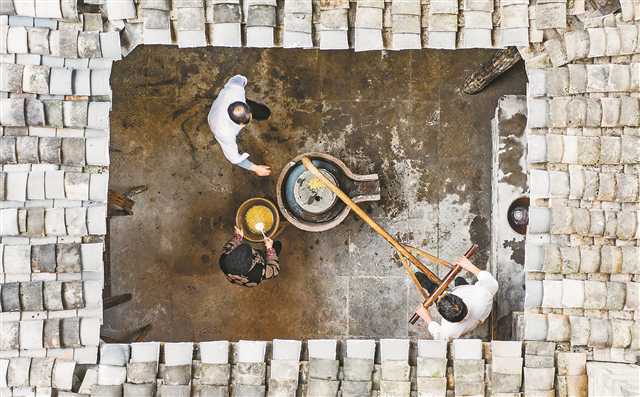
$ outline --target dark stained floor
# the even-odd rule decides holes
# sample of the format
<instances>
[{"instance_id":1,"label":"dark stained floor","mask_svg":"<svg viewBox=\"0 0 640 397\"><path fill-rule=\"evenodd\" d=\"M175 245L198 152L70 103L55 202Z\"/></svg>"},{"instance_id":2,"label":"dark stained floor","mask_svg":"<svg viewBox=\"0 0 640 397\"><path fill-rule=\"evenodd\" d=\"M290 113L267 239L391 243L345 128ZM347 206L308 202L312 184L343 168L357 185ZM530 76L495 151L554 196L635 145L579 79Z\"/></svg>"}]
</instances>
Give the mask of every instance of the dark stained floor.
<instances>
[{"instance_id":1,"label":"dark stained floor","mask_svg":"<svg viewBox=\"0 0 640 397\"><path fill-rule=\"evenodd\" d=\"M409 326L406 321L420 299L396 261L391 247L353 215L333 231L319 234L307 233L290 227L281 235L284 246L281 277L249 290L227 283L216 264L222 246L231 234L235 210L243 200L257 195L275 199L275 183L280 170L291 158L305 151L323 151L339 157L356 173L380 173L383 200L365 206L372 216L403 241L426 248L444 258L460 256L473 241L483 248L475 262L485 268L489 256L491 192L491 120L500 95L525 93L525 70L520 64L476 97L459 92L466 73L491 57L493 51L416 51L363 53L305 50L212 49L183 50L172 47L144 46L114 66L112 77L113 92L111 189L123 189L146 183L150 190L136 198L135 216L114 218L110 227L112 284L113 293L132 292L133 301L105 312L105 326L109 329L131 329L149 322L154 326L147 339L163 341L233 339L310 338L328 336L406 337L428 335L422 326ZM240 145L255 162L273 166L273 177L260 179L226 162L205 121L213 98L228 78L239 72L248 77L247 97L268 104L273 112L270 121L250 125L241 136ZM488 336L487 325L477 335Z\"/></svg>"}]
</instances>

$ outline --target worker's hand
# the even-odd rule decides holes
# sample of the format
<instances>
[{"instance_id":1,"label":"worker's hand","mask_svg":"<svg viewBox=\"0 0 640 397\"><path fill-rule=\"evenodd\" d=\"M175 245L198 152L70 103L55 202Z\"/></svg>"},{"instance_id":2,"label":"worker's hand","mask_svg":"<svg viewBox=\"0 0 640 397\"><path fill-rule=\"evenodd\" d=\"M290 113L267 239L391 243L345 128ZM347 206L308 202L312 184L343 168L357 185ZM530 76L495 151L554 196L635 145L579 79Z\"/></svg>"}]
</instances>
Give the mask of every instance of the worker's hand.
<instances>
[{"instance_id":1,"label":"worker's hand","mask_svg":"<svg viewBox=\"0 0 640 397\"><path fill-rule=\"evenodd\" d=\"M455 263L453 264L458 265L461 267L465 270L476 275L478 274L480 270L467 258L463 256L456 259Z\"/></svg>"},{"instance_id":2,"label":"worker's hand","mask_svg":"<svg viewBox=\"0 0 640 397\"><path fill-rule=\"evenodd\" d=\"M271 173L271 169L269 166L263 165L254 165L251 170L252 171L257 175L260 176L269 176Z\"/></svg>"},{"instance_id":3,"label":"worker's hand","mask_svg":"<svg viewBox=\"0 0 640 397\"><path fill-rule=\"evenodd\" d=\"M234 233L242 238L244 238L243 232L244 231L236 226L234 226Z\"/></svg>"},{"instance_id":4,"label":"worker's hand","mask_svg":"<svg viewBox=\"0 0 640 397\"><path fill-rule=\"evenodd\" d=\"M273 246L273 240L267 237L264 240L265 247L268 249L271 249Z\"/></svg>"},{"instance_id":5,"label":"worker's hand","mask_svg":"<svg viewBox=\"0 0 640 397\"><path fill-rule=\"evenodd\" d=\"M421 304L416 308L415 313L421 318L428 324L432 321L432 319L427 309Z\"/></svg>"}]
</instances>

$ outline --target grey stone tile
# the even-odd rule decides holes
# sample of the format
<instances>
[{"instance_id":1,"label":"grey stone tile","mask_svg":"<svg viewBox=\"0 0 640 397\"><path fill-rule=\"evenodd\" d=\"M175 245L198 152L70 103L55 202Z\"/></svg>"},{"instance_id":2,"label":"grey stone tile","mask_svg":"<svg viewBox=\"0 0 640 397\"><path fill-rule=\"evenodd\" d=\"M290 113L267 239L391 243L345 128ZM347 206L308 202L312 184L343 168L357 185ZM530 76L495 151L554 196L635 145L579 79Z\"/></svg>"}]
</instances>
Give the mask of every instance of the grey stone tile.
<instances>
[{"instance_id":1,"label":"grey stone tile","mask_svg":"<svg viewBox=\"0 0 640 397\"><path fill-rule=\"evenodd\" d=\"M20 349L42 349L43 345L43 330L44 324L43 320L35 320L31 321L20 321Z\"/></svg>"},{"instance_id":2,"label":"grey stone tile","mask_svg":"<svg viewBox=\"0 0 640 397\"><path fill-rule=\"evenodd\" d=\"M6 351L11 350L17 350L19 347L19 321L3 321L0 327L2 331L0 334L0 350Z\"/></svg>"},{"instance_id":3,"label":"grey stone tile","mask_svg":"<svg viewBox=\"0 0 640 397\"><path fill-rule=\"evenodd\" d=\"M57 271L59 273L78 273L82 270L81 261L81 253L80 244L74 243L69 244L57 244L56 249Z\"/></svg>"},{"instance_id":4,"label":"grey stone tile","mask_svg":"<svg viewBox=\"0 0 640 397\"><path fill-rule=\"evenodd\" d=\"M43 104L41 101L33 99L27 99L25 103L26 103L25 112L26 110L26 121L27 125L32 126L45 126L45 109Z\"/></svg>"},{"instance_id":5,"label":"grey stone tile","mask_svg":"<svg viewBox=\"0 0 640 397\"><path fill-rule=\"evenodd\" d=\"M62 346L67 347L81 347L80 334L80 319L76 317L70 317L68 318L63 318L61 321L61 336Z\"/></svg>"},{"instance_id":6,"label":"grey stone tile","mask_svg":"<svg viewBox=\"0 0 640 397\"><path fill-rule=\"evenodd\" d=\"M29 377L29 381L31 386L40 387L45 387L43 388L51 387L53 370L55 359L47 357L37 358L37 357L32 359L30 368Z\"/></svg>"},{"instance_id":7,"label":"grey stone tile","mask_svg":"<svg viewBox=\"0 0 640 397\"><path fill-rule=\"evenodd\" d=\"M61 138L53 137L41 137L39 140L39 157L42 163L60 164L62 161L61 153L62 155L62 142Z\"/></svg>"},{"instance_id":8,"label":"grey stone tile","mask_svg":"<svg viewBox=\"0 0 640 397\"><path fill-rule=\"evenodd\" d=\"M44 335L43 344L45 348L50 349L60 348L61 346L60 332L61 328L61 320L54 318L44 320Z\"/></svg>"},{"instance_id":9,"label":"grey stone tile","mask_svg":"<svg viewBox=\"0 0 640 397\"><path fill-rule=\"evenodd\" d=\"M72 82L72 78L73 70L65 68L51 68L50 93L56 95L73 95Z\"/></svg>"},{"instance_id":10,"label":"grey stone tile","mask_svg":"<svg viewBox=\"0 0 640 397\"><path fill-rule=\"evenodd\" d=\"M47 126L61 128L63 127L63 102L59 100L43 100L45 115L47 123Z\"/></svg>"},{"instance_id":11,"label":"grey stone tile","mask_svg":"<svg viewBox=\"0 0 640 397\"><path fill-rule=\"evenodd\" d=\"M144 384L139 384L125 383L123 386L123 390L124 396L134 396L147 397L151 397L155 396L156 389L156 385L152 383Z\"/></svg>"},{"instance_id":12,"label":"grey stone tile","mask_svg":"<svg viewBox=\"0 0 640 397\"><path fill-rule=\"evenodd\" d=\"M39 139L38 137L28 136L21 136L16 138L17 159L19 163L38 163L39 161L38 149Z\"/></svg>"},{"instance_id":13,"label":"grey stone tile","mask_svg":"<svg viewBox=\"0 0 640 397\"><path fill-rule=\"evenodd\" d=\"M0 136L0 163L5 164L14 164L17 162L16 137L8 136Z\"/></svg>"},{"instance_id":14,"label":"grey stone tile","mask_svg":"<svg viewBox=\"0 0 640 397\"><path fill-rule=\"evenodd\" d=\"M241 23L241 11L239 5L233 4L214 4L213 11L214 20L214 24L231 23Z\"/></svg>"},{"instance_id":15,"label":"grey stone tile","mask_svg":"<svg viewBox=\"0 0 640 397\"><path fill-rule=\"evenodd\" d=\"M350 282L349 299L349 335L367 335L372 334L393 337L406 337L408 332L406 314L407 296L405 279L397 277L386 277L382 278L374 277L353 277ZM381 302L379 296L389 297ZM370 316L375 311L378 315Z\"/></svg>"},{"instance_id":16,"label":"grey stone tile","mask_svg":"<svg viewBox=\"0 0 640 397\"><path fill-rule=\"evenodd\" d=\"M7 374L7 385L11 387L24 387L29 385L29 371L31 363L31 358L27 357L16 357L9 360L9 366Z\"/></svg>"},{"instance_id":17,"label":"grey stone tile","mask_svg":"<svg viewBox=\"0 0 640 397\"><path fill-rule=\"evenodd\" d=\"M26 282L20 284L20 298L22 311L44 311L43 298L43 282Z\"/></svg>"},{"instance_id":18,"label":"grey stone tile","mask_svg":"<svg viewBox=\"0 0 640 397\"><path fill-rule=\"evenodd\" d=\"M25 65L23 72L23 82L22 89L26 92L38 94L49 94L49 73L50 69L48 66L40 65Z\"/></svg>"},{"instance_id":19,"label":"grey stone tile","mask_svg":"<svg viewBox=\"0 0 640 397\"><path fill-rule=\"evenodd\" d=\"M75 309L84 307L84 302L82 281L71 281L62 283L62 290L63 304L65 309Z\"/></svg>"},{"instance_id":20,"label":"grey stone tile","mask_svg":"<svg viewBox=\"0 0 640 397\"><path fill-rule=\"evenodd\" d=\"M0 91L13 92L20 92L22 88L23 73L24 65L5 63L0 63L0 72L3 77L0 81Z\"/></svg>"},{"instance_id":21,"label":"grey stone tile","mask_svg":"<svg viewBox=\"0 0 640 397\"><path fill-rule=\"evenodd\" d=\"M88 101L64 101L63 105L64 123L65 127L85 127L87 124Z\"/></svg>"},{"instance_id":22,"label":"grey stone tile","mask_svg":"<svg viewBox=\"0 0 640 397\"><path fill-rule=\"evenodd\" d=\"M85 140L82 138L63 138L61 147L62 153L62 163L66 165L84 165L85 161Z\"/></svg>"},{"instance_id":23,"label":"grey stone tile","mask_svg":"<svg viewBox=\"0 0 640 397\"><path fill-rule=\"evenodd\" d=\"M26 126L25 113L25 102L24 98L2 98L0 101L0 123L5 126Z\"/></svg>"},{"instance_id":24,"label":"grey stone tile","mask_svg":"<svg viewBox=\"0 0 640 397\"><path fill-rule=\"evenodd\" d=\"M62 294L62 283L58 281L49 281L44 283L44 305L46 309L50 311L63 310L64 308Z\"/></svg>"},{"instance_id":25,"label":"grey stone tile","mask_svg":"<svg viewBox=\"0 0 640 397\"><path fill-rule=\"evenodd\" d=\"M157 376L156 375L158 363L156 362L131 362L127 364L127 382L134 384L151 383L155 381Z\"/></svg>"},{"instance_id":26,"label":"grey stone tile","mask_svg":"<svg viewBox=\"0 0 640 397\"><path fill-rule=\"evenodd\" d=\"M164 367L164 371L162 373L162 377L164 384L171 385L182 385L189 384L191 377L191 364L184 365L168 365Z\"/></svg>"}]
</instances>

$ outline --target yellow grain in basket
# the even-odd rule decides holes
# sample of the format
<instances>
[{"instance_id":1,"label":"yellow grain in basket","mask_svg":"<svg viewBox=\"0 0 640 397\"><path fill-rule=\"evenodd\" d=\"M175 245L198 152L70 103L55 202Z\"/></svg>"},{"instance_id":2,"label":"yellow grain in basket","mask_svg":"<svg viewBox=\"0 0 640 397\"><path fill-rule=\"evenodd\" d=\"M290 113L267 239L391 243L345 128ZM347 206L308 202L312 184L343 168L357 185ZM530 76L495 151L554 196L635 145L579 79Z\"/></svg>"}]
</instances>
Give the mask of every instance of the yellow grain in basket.
<instances>
[{"instance_id":1,"label":"yellow grain in basket","mask_svg":"<svg viewBox=\"0 0 640 397\"><path fill-rule=\"evenodd\" d=\"M262 234L254 227L259 223L264 223L264 232L266 233L272 229L274 222L274 217L272 211L268 207L261 205L257 205L252 207L246 212L245 217L245 221L250 231L255 234Z\"/></svg>"}]
</instances>

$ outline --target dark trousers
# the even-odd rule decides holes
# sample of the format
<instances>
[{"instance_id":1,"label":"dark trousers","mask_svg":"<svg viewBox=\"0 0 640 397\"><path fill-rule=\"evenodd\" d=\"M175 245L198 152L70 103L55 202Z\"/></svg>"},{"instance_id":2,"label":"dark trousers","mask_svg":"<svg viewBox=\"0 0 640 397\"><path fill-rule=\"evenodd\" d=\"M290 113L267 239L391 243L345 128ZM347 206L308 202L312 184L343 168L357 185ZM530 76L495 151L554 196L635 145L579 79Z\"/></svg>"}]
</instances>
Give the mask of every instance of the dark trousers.
<instances>
[{"instance_id":1,"label":"dark trousers","mask_svg":"<svg viewBox=\"0 0 640 397\"><path fill-rule=\"evenodd\" d=\"M437 289L437 285L427 277L424 273L420 272L416 272L415 275L422 287L427 290L431 294ZM456 287L462 285L468 285L468 282L462 277L455 277L454 284Z\"/></svg>"},{"instance_id":2,"label":"dark trousers","mask_svg":"<svg viewBox=\"0 0 640 397\"><path fill-rule=\"evenodd\" d=\"M273 247L276 253L279 257L282 250L282 245L281 241L275 241L273 245Z\"/></svg>"},{"instance_id":3,"label":"dark trousers","mask_svg":"<svg viewBox=\"0 0 640 397\"><path fill-rule=\"evenodd\" d=\"M252 118L257 121L261 121L266 120L270 117L271 113L270 109L266 105L247 99L246 98L246 102L250 109L252 114Z\"/></svg>"}]
</instances>

